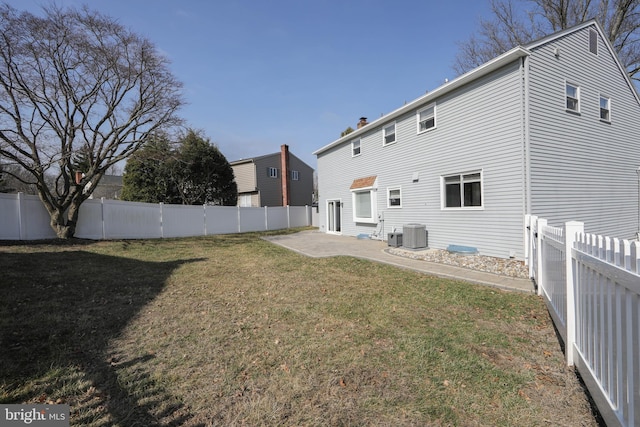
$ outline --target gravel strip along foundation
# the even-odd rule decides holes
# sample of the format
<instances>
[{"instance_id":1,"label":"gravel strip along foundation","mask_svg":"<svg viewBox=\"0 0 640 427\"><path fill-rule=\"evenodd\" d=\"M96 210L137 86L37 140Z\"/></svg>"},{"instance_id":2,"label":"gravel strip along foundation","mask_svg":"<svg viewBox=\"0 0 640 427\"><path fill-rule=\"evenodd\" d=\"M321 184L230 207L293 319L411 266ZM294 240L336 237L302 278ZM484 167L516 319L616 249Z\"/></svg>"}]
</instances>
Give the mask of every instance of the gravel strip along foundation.
<instances>
[{"instance_id":1,"label":"gravel strip along foundation","mask_svg":"<svg viewBox=\"0 0 640 427\"><path fill-rule=\"evenodd\" d=\"M529 278L528 269L521 260L507 259L478 255L463 255L451 253L445 250L431 249L417 251L391 247L387 249L388 253L409 258L450 265L507 276L519 278Z\"/></svg>"}]
</instances>

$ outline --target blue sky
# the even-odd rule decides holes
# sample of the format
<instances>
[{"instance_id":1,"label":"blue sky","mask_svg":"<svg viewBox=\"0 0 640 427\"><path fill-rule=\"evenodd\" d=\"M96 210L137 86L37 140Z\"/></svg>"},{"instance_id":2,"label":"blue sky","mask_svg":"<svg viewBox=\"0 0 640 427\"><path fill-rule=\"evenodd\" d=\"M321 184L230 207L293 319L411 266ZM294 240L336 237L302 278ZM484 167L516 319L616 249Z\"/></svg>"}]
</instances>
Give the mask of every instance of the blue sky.
<instances>
[{"instance_id":1,"label":"blue sky","mask_svg":"<svg viewBox=\"0 0 640 427\"><path fill-rule=\"evenodd\" d=\"M347 126L355 127L359 118L364 115L371 121L434 89L455 76L452 66L460 41L466 40L478 27L479 17L490 17L488 0L422 1L308 0L87 0L57 0L56 5L78 6L84 3L113 17L126 26L147 37L171 60L173 73L184 85L184 95L188 104L179 112L189 126L203 131L230 161L277 152L281 144L288 144L292 152L315 169L316 161L313 151L336 140ZM39 12L45 0L8 0L9 4L19 9Z\"/></svg>"}]
</instances>

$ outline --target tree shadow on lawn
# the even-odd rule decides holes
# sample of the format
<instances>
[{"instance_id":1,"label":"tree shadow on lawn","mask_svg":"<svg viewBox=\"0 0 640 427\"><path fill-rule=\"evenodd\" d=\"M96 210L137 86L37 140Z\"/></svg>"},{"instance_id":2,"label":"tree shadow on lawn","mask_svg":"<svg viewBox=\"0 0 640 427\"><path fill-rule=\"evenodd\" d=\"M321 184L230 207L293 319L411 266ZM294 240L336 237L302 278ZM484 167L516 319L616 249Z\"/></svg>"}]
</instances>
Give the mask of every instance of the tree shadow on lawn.
<instances>
[{"instance_id":1,"label":"tree shadow on lawn","mask_svg":"<svg viewBox=\"0 0 640 427\"><path fill-rule=\"evenodd\" d=\"M172 272L182 264L199 261L195 259L166 262L149 262L85 252L67 251L0 254L0 403L51 403L58 399L71 405L72 424L135 425L182 425L192 418L184 404L164 390L145 365L155 355L151 354L116 356L109 354L110 341L119 336L139 311L160 293Z\"/></svg>"}]
</instances>

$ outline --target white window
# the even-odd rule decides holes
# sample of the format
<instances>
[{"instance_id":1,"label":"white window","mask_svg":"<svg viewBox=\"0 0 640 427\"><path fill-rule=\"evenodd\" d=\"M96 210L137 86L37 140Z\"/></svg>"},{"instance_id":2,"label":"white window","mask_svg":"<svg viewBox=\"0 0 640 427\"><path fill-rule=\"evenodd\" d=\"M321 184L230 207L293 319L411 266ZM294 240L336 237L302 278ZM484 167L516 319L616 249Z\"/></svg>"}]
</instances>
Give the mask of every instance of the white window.
<instances>
[{"instance_id":1,"label":"white window","mask_svg":"<svg viewBox=\"0 0 640 427\"><path fill-rule=\"evenodd\" d=\"M384 127L383 128L383 145L387 145L396 142L396 124L395 122L391 124Z\"/></svg>"},{"instance_id":2,"label":"white window","mask_svg":"<svg viewBox=\"0 0 640 427\"><path fill-rule=\"evenodd\" d=\"M360 147L360 139L356 139L358 140L353 140L351 144L352 152L352 157L354 157L360 155L361 152Z\"/></svg>"},{"instance_id":3,"label":"white window","mask_svg":"<svg viewBox=\"0 0 640 427\"><path fill-rule=\"evenodd\" d=\"M443 200L443 208L477 208L482 207L482 171L478 171L468 173L442 176Z\"/></svg>"},{"instance_id":4,"label":"white window","mask_svg":"<svg viewBox=\"0 0 640 427\"><path fill-rule=\"evenodd\" d=\"M291 172L291 179L294 181L298 181L299 179L299 171L293 170Z\"/></svg>"},{"instance_id":5,"label":"white window","mask_svg":"<svg viewBox=\"0 0 640 427\"><path fill-rule=\"evenodd\" d=\"M610 122L611 120L611 102L610 98L600 96L600 119L603 121Z\"/></svg>"},{"instance_id":6,"label":"white window","mask_svg":"<svg viewBox=\"0 0 640 427\"><path fill-rule=\"evenodd\" d=\"M432 104L421 110L418 110L417 115L417 126L418 124L417 132L420 133L436 127L436 104Z\"/></svg>"},{"instance_id":7,"label":"white window","mask_svg":"<svg viewBox=\"0 0 640 427\"><path fill-rule=\"evenodd\" d=\"M377 223L377 191L373 188L369 188L365 189L352 190L353 208L353 218L354 222L369 223Z\"/></svg>"},{"instance_id":8,"label":"white window","mask_svg":"<svg viewBox=\"0 0 640 427\"><path fill-rule=\"evenodd\" d=\"M268 174L270 178L278 178L278 169L274 167L269 167L268 170Z\"/></svg>"},{"instance_id":9,"label":"white window","mask_svg":"<svg viewBox=\"0 0 640 427\"><path fill-rule=\"evenodd\" d=\"M238 202L240 202L237 204L241 207L251 207L252 205L252 200L251 195L240 195Z\"/></svg>"},{"instance_id":10,"label":"white window","mask_svg":"<svg viewBox=\"0 0 640 427\"><path fill-rule=\"evenodd\" d=\"M580 90L579 86L568 83L566 83L566 107L567 111L580 112Z\"/></svg>"},{"instance_id":11,"label":"white window","mask_svg":"<svg viewBox=\"0 0 640 427\"><path fill-rule=\"evenodd\" d=\"M390 187L387 191L387 197L388 205L387 203L388 208L400 208L402 207L401 196L401 188L399 187Z\"/></svg>"}]
</instances>

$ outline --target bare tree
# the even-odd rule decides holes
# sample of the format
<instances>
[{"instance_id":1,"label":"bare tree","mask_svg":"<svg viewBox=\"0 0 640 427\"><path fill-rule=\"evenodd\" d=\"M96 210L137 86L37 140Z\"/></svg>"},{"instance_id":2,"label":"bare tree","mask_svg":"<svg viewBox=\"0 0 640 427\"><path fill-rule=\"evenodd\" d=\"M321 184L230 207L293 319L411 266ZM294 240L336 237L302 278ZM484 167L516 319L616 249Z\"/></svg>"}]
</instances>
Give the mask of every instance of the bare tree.
<instances>
[{"instance_id":1,"label":"bare tree","mask_svg":"<svg viewBox=\"0 0 640 427\"><path fill-rule=\"evenodd\" d=\"M155 131L179 123L176 111L183 103L180 84L170 72L167 59L160 55L151 42L118 24L114 19L85 8L79 9L43 8L42 17L19 11L5 4L0 6L0 156L21 167L33 177L39 196L51 217L51 225L60 239L74 236L80 206L89 196L107 170L139 149ZM76 182L76 160L80 154L86 158L80 179ZM46 176L55 176L54 184L47 184Z\"/></svg>"},{"instance_id":2,"label":"bare tree","mask_svg":"<svg viewBox=\"0 0 640 427\"><path fill-rule=\"evenodd\" d=\"M480 20L478 33L459 45L460 49L453 66L455 71L461 74L472 69L518 45L523 45L552 33L565 29L594 18L602 25L606 36L612 44L632 80L640 81L640 0L491 0L492 18Z\"/></svg>"}]
</instances>

